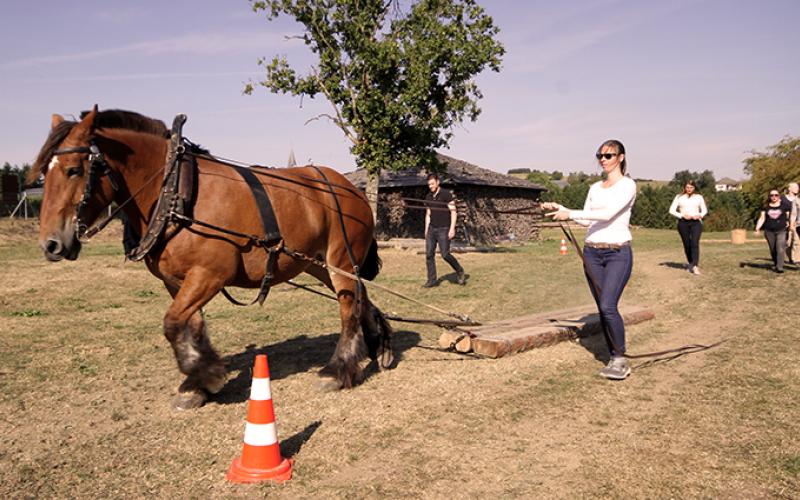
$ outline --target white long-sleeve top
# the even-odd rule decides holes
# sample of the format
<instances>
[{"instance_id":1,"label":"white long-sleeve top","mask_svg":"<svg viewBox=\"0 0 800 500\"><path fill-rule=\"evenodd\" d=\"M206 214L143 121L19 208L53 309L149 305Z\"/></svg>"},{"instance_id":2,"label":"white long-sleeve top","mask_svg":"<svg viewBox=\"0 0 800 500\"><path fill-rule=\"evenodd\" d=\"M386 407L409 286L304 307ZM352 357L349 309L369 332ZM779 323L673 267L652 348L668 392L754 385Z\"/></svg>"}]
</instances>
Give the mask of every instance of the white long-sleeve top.
<instances>
[{"instance_id":1,"label":"white long-sleeve top","mask_svg":"<svg viewBox=\"0 0 800 500\"><path fill-rule=\"evenodd\" d=\"M589 189L583 210L569 210L570 218L583 225L589 226L585 239L586 242L620 244L631 240L630 223L631 212L636 196L636 184L630 177L623 177L609 187L603 187L603 181L595 182Z\"/></svg>"},{"instance_id":2,"label":"white long-sleeve top","mask_svg":"<svg viewBox=\"0 0 800 500\"><path fill-rule=\"evenodd\" d=\"M693 217L699 215L702 219L708 213L707 208L703 196L699 194L694 194L690 197L684 193L675 197L669 209L669 213L679 219L681 219L686 215Z\"/></svg>"}]
</instances>

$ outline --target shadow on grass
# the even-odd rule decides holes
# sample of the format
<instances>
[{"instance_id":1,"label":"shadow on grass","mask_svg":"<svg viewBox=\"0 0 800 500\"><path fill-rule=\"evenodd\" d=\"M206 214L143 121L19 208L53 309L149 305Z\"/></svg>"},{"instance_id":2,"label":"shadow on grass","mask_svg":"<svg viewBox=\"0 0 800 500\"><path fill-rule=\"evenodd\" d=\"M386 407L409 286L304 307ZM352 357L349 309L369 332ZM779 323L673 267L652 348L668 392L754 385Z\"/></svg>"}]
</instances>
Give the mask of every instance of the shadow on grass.
<instances>
[{"instance_id":1,"label":"shadow on grass","mask_svg":"<svg viewBox=\"0 0 800 500\"><path fill-rule=\"evenodd\" d=\"M759 258L751 260L739 262L739 268L750 268L770 270L774 270L774 264L771 259L763 258ZM783 265L785 270L791 270L795 271L800 270L800 264L796 263L791 264L787 262Z\"/></svg>"},{"instance_id":2,"label":"shadow on grass","mask_svg":"<svg viewBox=\"0 0 800 500\"><path fill-rule=\"evenodd\" d=\"M454 285L458 285L458 278L456 272L452 272L448 274L441 277L437 281L437 285L445 281L449 282L449 283ZM460 286L465 286L469 283L470 275L471 274L465 273L465 285Z\"/></svg>"},{"instance_id":3,"label":"shadow on grass","mask_svg":"<svg viewBox=\"0 0 800 500\"><path fill-rule=\"evenodd\" d=\"M686 270L687 268L687 264L685 263L671 262L662 262L658 264L661 266L668 267L674 269Z\"/></svg>"},{"instance_id":4,"label":"shadow on grass","mask_svg":"<svg viewBox=\"0 0 800 500\"><path fill-rule=\"evenodd\" d=\"M315 421L307 426L306 428L290 437L280 442L281 456L285 458L291 458L298 453L302 447L311 437L321 424L321 421Z\"/></svg>"},{"instance_id":5,"label":"shadow on grass","mask_svg":"<svg viewBox=\"0 0 800 500\"><path fill-rule=\"evenodd\" d=\"M251 385L253 367L256 354L268 354L269 358L270 379L275 380L284 378L297 373L303 373L315 368L321 368L328 360L334 352L339 337L339 333L311 337L302 335L274 344L259 346L252 344L247 346L244 351L223 358L229 373L238 372L236 376L228 380L221 392L209 398L209 402L220 404L242 403L248 399ZM395 330L392 340L394 359L393 367L403 359L403 353L417 344L421 338L418 332L407 330ZM364 379L369 378L379 371L375 363L371 361L364 370Z\"/></svg>"},{"instance_id":6,"label":"shadow on grass","mask_svg":"<svg viewBox=\"0 0 800 500\"><path fill-rule=\"evenodd\" d=\"M578 344L591 353L594 357L597 360L606 365L610 359L610 355L608 351L608 347L604 335L599 328L578 336Z\"/></svg>"}]
</instances>

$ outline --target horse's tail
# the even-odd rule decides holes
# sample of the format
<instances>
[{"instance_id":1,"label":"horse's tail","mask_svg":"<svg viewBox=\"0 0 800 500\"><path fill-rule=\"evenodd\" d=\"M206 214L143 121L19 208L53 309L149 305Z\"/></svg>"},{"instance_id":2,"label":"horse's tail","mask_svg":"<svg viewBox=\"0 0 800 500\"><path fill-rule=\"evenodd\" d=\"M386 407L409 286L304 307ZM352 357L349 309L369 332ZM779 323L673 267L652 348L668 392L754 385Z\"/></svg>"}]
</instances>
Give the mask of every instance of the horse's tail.
<instances>
[{"instance_id":1,"label":"horse's tail","mask_svg":"<svg viewBox=\"0 0 800 500\"><path fill-rule=\"evenodd\" d=\"M360 276L367 280L373 280L379 273L382 265L382 261L378 255L378 248L377 241L373 238L372 242L366 257L360 269Z\"/></svg>"}]
</instances>

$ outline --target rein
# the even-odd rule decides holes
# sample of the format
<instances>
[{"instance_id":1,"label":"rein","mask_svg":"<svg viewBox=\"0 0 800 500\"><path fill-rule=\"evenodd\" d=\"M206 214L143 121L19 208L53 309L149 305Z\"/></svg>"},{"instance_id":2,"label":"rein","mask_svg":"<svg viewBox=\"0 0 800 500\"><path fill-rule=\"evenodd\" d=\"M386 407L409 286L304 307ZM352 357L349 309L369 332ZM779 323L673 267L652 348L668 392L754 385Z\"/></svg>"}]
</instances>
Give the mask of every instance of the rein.
<instances>
[{"instance_id":1,"label":"rein","mask_svg":"<svg viewBox=\"0 0 800 500\"><path fill-rule=\"evenodd\" d=\"M727 341L727 339L723 339L715 343L709 345L697 344L689 344L676 348L659 351L640 354L631 354L623 353L624 357L631 359L648 358L662 356L669 354L677 354L677 357L682 355L704 351L718 346ZM587 263L582 249L569 226L559 222L560 227L565 236L574 246L577 254L582 261L584 270L589 278L590 286L595 291L595 295L599 297L601 289L597 280ZM605 324L600 317L604 335L608 340L616 352L621 352L608 331L606 331Z\"/></svg>"},{"instance_id":2,"label":"rein","mask_svg":"<svg viewBox=\"0 0 800 500\"><path fill-rule=\"evenodd\" d=\"M100 222L88 227L83 222L82 213L86 208L93 194L94 186L103 176L108 176L114 192L119 192L118 175L108 164L93 140L89 146L72 147L56 150L53 156L75 153L88 153L89 170L84 191L77 207L75 232L78 239L89 239L106 227L115 216L146 187L167 168L167 164L145 180L141 187ZM339 199L333 187L337 187L360 197L363 193L353 187L332 183L318 167L311 165L323 179L298 174L294 176L309 182L323 185L334 199L347 253L354 272L350 273L320 260L286 247L283 243L268 248L272 261L278 253L283 253L295 259L307 261L327 270L356 281L356 303L359 311L361 306L361 289L367 285L359 275L359 270L347 234ZM429 323L450 328L463 333L459 339L475 334L458 327L481 325L467 316L444 310L407 296L371 281L369 285L406 300L456 319L442 321L400 317L395 315L385 316L391 320L413 323ZM167 213L170 219L204 227L226 234L246 239L259 246L268 246L264 238L254 235L235 231L189 217L170 208ZM641 354L622 354L628 358L649 358L673 354L680 356L710 349L728 341L724 339L711 345L695 344L685 345L677 348ZM571 242L582 262L592 288L598 297L601 289L596 278L587 264L583 251L569 226L559 222L559 226L567 239ZM412 198L401 198L409 209L449 210L448 203ZM527 206L511 210L478 210L485 213L522 215L541 217L540 207ZM193 152L194 157L233 167L245 164L203 153ZM287 284L336 300L333 296L313 290L288 280ZM292 181L261 169L252 171L258 174L286 181ZM183 143L168 152L175 158L183 154ZM621 351L603 325L603 333L616 351ZM223 289L223 294L234 303L239 303Z\"/></svg>"},{"instance_id":3,"label":"rein","mask_svg":"<svg viewBox=\"0 0 800 500\"><path fill-rule=\"evenodd\" d=\"M454 318L459 320L461 326L475 326L480 325L480 323L470 320L468 316L447 311L407 296L375 282L364 283L364 285L377 288L403 299L412 302L440 313ZM235 231L189 217L181 214L173 213L171 217L189 224L194 224L226 234L247 239L260 246L263 240L258 236ZM334 273L351 279L356 280L357 276L325 262L307 255L301 252L293 250L283 245L278 251L296 259L310 262ZM302 286L298 286L294 283L289 283L299 288L303 288Z\"/></svg>"}]
</instances>

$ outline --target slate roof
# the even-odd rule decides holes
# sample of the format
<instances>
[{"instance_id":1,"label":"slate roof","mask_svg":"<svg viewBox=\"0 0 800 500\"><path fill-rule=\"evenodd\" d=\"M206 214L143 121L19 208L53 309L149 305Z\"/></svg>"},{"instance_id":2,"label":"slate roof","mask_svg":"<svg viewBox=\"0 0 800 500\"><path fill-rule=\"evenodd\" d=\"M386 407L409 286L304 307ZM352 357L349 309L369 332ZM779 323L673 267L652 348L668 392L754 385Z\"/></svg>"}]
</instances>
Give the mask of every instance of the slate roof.
<instances>
[{"instance_id":1,"label":"slate roof","mask_svg":"<svg viewBox=\"0 0 800 500\"><path fill-rule=\"evenodd\" d=\"M440 173L443 185L470 185L514 188L541 191L546 191L546 188L532 182L496 172L441 154L437 154L438 160L446 165L446 172ZM381 172L380 187L396 187L427 186L427 171L420 168L410 168L399 172ZM357 187L364 190L366 183L366 172L363 168L343 174Z\"/></svg>"}]
</instances>

